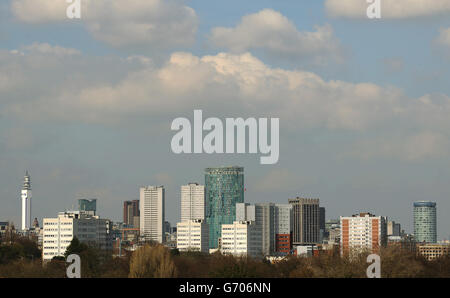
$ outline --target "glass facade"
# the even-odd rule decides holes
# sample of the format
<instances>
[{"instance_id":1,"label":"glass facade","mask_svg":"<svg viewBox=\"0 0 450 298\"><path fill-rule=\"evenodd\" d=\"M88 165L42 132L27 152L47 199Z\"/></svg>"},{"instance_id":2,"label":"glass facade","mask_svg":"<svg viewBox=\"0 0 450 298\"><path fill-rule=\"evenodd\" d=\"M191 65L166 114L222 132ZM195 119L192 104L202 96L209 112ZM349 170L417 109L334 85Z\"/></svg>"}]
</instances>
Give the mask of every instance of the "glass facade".
<instances>
[{"instance_id":1,"label":"glass facade","mask_svg":"<svg viewBox=\"0 0 450 298\"><path fill-rule=\"evenodd\" d=\"M94 215L96 214L96 205L97 199L79 199L78 201L79 209L77 210L81 211L85 211Z\"/></svg>"},{"instance_id":2,"label":"glass facade","mask_svg":"<svg viewBox=\"0 0 450 298\"><path fill-rule=\"evenodd\" d=\"M414 202L414 234L416 242L437 243L437 235L436 212L436 202L420 201L422 202Z\"/></svg>"},{"instance_id":3,"label":"glass facade","mask_svg":"<svg viewBox=\"0 0 450 298\"><path fill-rule=\"evenodd\" d=\"M236 203L244 203L244 167L220 167L218 168L209 168L205 169L206 213L206 218L209 225L210 236L209 237L209 248L218 248L218 240L221 236L221 224L233 224L236 217Z\"/></svg>"}]
</instances>

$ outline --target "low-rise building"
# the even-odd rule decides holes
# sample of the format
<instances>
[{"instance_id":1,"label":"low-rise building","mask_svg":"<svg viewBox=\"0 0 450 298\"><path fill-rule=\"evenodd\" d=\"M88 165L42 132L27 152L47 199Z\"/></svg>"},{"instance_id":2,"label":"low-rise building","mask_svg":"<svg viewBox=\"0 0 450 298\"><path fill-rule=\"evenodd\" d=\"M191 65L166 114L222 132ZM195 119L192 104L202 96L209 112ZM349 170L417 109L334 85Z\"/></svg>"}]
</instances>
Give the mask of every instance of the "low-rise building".
<instances>
[{"instance_id":1,"label":"low-rise building","mask_svg":"<svg viewBox=\"0 0 450 298\"><path fill-rule=\"evenodd\" d=\"M209 252L209 231L208 224L202 219L195 219L193 220L186 220L181 222L177 224L176 235L176 248L180 251L197 251L207 253Z\"/></svg>"},{"instance_id":2,"label":"low-rise building","mask_svg":"<svg viewBox=\"0 0 450 298\"><path fill-rule=\"evenodd\" d=\"M410 252L415 253L417 244L414 239L415 238L410 235L405 235L401 236L388 236L388 239L387 246L392 248L399 249L405 252Z\"/></svg>"},{"instance_id":3,"label":"low-rise building","mask_svg":"<svg viewBox=\"0 0 450 298\"><path fill-rule=\"evenodd\" d=\"M102 250L112 250L112 235L111 231L112 227L111 221L107 219L101 219L97 216L93 216L82 211L68 211L64 212L60 212L56 218L44 218L43 223L43 249L42 256L43 260L50 260L55 257L64 255L73 238L77 237L79 241L98 248Z\"/></svg>"},{"instance_id":4,"label":"low-rise building","mask_svg":"<svg viewBox=\"0 0 450 298\"><path fill-rule=\"evenodd\" d=\"M432 261L440 258L446 256L450 255L450 245L448 244L419 244L417 247L417 253L425 258L429 261Z\"/></svg>"},{"instance_id":5,"label":"low-rise building","mask_svg":"<svg viewBox=\"0 0 450 298\"><path fill-rule=\"evenodd\" d=\"M299 245L298 247L297 245L294 251L294 255L300 257L307 257L318 256L319 254L319 247L316 245Z\"/></svg>"},{"instance_id":6,"label":"low-rise building","mask_svg":"<svg viewBox=\"0 0 450 298\"><path fill-rule=\"evenodd\" d=\"M224 254L229 254L237 256L250 256L255 258L259 258L263 256L262 245L262 236L261 227L252 221L236 221L231 224L222 224L221 251Z\"/></svg>"}]
</instances>

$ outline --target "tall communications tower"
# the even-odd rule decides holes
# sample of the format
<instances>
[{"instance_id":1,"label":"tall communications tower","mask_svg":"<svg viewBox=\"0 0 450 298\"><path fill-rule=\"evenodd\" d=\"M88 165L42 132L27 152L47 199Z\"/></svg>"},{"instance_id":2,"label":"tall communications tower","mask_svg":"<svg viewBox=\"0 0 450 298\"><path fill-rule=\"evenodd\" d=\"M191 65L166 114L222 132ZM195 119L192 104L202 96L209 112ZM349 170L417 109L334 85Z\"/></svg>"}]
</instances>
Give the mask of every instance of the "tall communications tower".
<instances>
[{"instance_id":1,"label":"tall communications tower","mask_svg":"<svg viewBox=\"0 0 450 298\"><path fill-rule=\"evenodd\" d=\"M31 219L32 197L31 184L31 180L30 176L26 170L26 173L24 177L24 181L23 186L21 193L22 205L22 230L28 230L30 229L32 220Z\"/></svg>"}]
</instances>

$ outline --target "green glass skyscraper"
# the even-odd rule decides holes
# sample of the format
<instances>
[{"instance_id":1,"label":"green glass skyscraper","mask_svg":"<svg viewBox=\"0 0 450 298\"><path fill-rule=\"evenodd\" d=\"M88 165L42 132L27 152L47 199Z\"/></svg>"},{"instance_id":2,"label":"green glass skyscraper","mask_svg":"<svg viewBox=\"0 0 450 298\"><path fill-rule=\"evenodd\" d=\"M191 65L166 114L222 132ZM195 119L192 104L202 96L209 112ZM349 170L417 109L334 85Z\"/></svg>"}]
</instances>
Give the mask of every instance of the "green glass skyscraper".
<instances>
[{"instance_id":1,"label":"green glass skyscraper","mask_svg":"<svg viewBox=\"0 0 450 298\"><path fill-rule=\"evenodd\" d=\"M437 241L436 203L427 201L420 201L414 203L414 234L416 242L436 243Z\"/></svg>"},{"instance_id":2,"label":"green glass skyscraper","mask_svg":"<svg viewBox=\"0 0 450 298\"><path fill-rule=\"evenodd\" d=\"M96 215L96 213L97 199L79 199L78 202L79 207L79 211L84 211L91 214L92 215Z\"/></svg>"},{"instance_id":3,"label":"green glass skyscraper","mask_svg":"<svg viewBox=\"0 0 450 298\"><path fill-rule=\"evenodd\" d=\"M236 218L236 203L244 203L244 167L220 167L218 168L209 168L205 169L206 212L206 219L209 226L209 248L218 248L218 240L221 235L221 224L232 224Z\"/></svg>"}]
</instances>

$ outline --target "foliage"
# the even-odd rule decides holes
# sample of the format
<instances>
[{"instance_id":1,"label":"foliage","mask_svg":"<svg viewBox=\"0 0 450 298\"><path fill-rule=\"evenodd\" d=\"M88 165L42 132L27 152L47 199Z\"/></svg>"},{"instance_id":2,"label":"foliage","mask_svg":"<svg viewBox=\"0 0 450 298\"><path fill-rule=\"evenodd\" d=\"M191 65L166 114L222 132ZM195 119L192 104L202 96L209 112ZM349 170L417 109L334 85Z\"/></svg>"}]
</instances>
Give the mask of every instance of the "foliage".
<instances>
[{"instance_id":1,"label":"foliage","mask_svg":"<svg viewBox=\"0 0 450 298\"><path fill-rule=\"evenodd\" d=\"M136 278L162 278L177 277L177 271L171 255L169 251L164 246L160 245L156 245L152 246L147 244L146 245L137 249L132 255L130 263L130 272L129 277Z\"/></svg>"},{"instance_id":2,"label":"foliage","mask_svg":"<svg viewBox=\"0 0 450 298\"><path fill-rule=\"evenodd\" d=\"M67 250L66 256L75 253L81 257L81 269L83 278L97 277L106 278L142 277L149 278L159 277L204 278L306 278L365 278L368 265L366 261L368 251L351 257L342 257L337 253L326 253L313 257L300 257L290 256L281 261L270 263L264 260L245 257L226 256L219 253L207 254L196 251L186 252L180 252L176 250L170 250L159 244L147 244L132 253L119 258L113 258L111 251L103 251L85 244L74 238ZM17 237L12 241L0 245L0 277L22 277L37 278L41 277L62 278L66 277L67 264L64 256L42 263L40 250L34 242L26 238ZM435 261L428 261L414 253L395 248L385 248L380 250L382 278L450 277L450 255Z\"/></svg>"},{"instance_id":3,"label":"foliage","mask_svg":"<svg viewBox=\"0 0 450 298\"><path fill-rule=\"evenodd\" d=\"M89 249L88 245L84 244L86 243L81 243L77 237L73 237L73 238L70 244L66 249L64 256L66 259L69 255L73 254L77 254L79 255L83 252Z\"/></svg>"},{"instance_id":4,"label":"foliage","mask_svg":"<svg viewBox=\"0 0 450 298\"><path fill-rule=\"evenodd\" d=\"M22 259L31 259L29 260L39 259L41 256L41 252L37 247L36 243L26 238L18 238L10 244L4 244L0 245L0 264L6 264Z\"/></svg>"}]
</instances>

